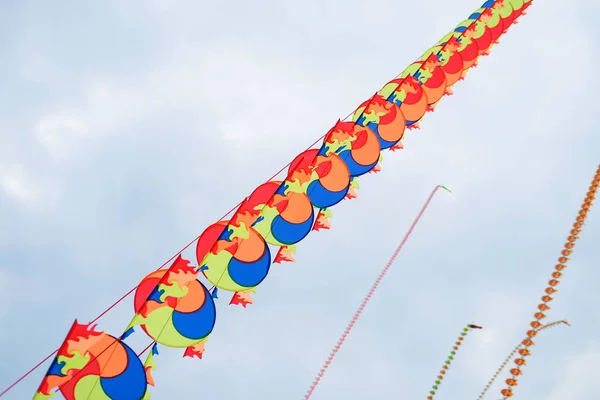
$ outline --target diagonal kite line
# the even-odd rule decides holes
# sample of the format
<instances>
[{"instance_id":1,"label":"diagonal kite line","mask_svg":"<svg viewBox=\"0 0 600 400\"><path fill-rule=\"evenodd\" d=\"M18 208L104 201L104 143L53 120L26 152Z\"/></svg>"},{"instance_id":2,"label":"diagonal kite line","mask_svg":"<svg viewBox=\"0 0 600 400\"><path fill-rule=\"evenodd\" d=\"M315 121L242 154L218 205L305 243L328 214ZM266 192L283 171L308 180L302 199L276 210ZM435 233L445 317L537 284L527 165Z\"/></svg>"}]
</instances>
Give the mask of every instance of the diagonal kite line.
<instances>
[{"instance_id":1,"label":"diagonal kite line","mask_svg":"<svg viewBox=\"0 0 600 400\"><path fill-rule=\"evenodd\" d=\"M385 266L378 276L374 283L356 311L350 322L336 344L325 362L322 366L313 382L310 386L305 396L304 400L308 400L310 398L324 376L326 371L339 351L373 295L376 291L379 285L388 272L397 257L431 202L439 188L450 192L450 190L441 185L437 185L433 190L402 240Z\"/></svg>"}]
</instances>

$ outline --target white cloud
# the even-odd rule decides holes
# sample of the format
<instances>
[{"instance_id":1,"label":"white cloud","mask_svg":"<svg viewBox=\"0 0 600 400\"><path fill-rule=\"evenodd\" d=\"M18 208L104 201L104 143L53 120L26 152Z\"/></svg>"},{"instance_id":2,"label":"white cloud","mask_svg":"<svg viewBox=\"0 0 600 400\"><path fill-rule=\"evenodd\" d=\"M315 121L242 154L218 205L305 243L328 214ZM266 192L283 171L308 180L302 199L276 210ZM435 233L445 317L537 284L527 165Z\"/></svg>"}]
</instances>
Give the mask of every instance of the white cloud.
<instances>
[{"instance_id":1,"label":"white cloud","mask_svg":"<svg viewBox=\"0 0 600 400\"><path fill-rule=\"evenodd\" d=\"M63 159L76 149L74 142L86 135L89 129L85 121L80 117L71 113L72 114L51 114L42 116L35 127L35 135L40 144L45 147L52 157L56 159Z\"/></svg>"},{"instance_id":2,"label":"white cloud","mask_svg":"<svg viewBox=\"0 0 600 400\"><path fill-rule=\"evenodd\" d=\"M59 183L47 179L45 174L35 171L39 174L35 175L31 173L31 169L21 164L0 164L0 195L3 194L17 204L21 206L26 206L26 212L45 213L51 210L60 201L61 195ZM7 207L5 213L12 209ZM3 233L7 234L8 231Z\"/></svg>"},{"instance_id":3,"label":"white cloud","mask_svg":"<svg viewBox=\"0 0 600 400\"><path fill-rule=\"evenodd\" d=\"M22 170L22 166L15 168L11 168L12 171L3 171L0 177L0 185L6 194L16 200L26 201L31 199L33 193L31 188L24 182L24 178Z\"/></svg>"}]
</instances>

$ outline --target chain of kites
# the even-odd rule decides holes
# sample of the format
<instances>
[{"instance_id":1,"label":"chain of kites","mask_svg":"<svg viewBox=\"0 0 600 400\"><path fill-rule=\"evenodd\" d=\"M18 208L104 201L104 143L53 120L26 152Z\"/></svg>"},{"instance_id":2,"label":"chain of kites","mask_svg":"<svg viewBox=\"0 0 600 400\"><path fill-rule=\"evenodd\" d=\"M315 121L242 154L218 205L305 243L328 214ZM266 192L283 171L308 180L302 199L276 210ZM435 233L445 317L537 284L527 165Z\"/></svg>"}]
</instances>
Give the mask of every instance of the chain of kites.
<instances>
[{"instance_id":1,"label":"chain of kites","mask_svg":"<svg viewBox=\"0 0 600 400\"><path fill-rule=\"evenodd\" d=\"M245 307L253 302L252 295L267 276L272 263L293 262L297 244L311 232L330 229L331 208L343 200L356 198L360 175L381 171L382 151L403 149L402 139L406 129L416 129L421 118L435 107L444 96L452 94L452 86L464 78L468 70L477 65L479 57L486 55L501 36L531 6L531 0L488 0L413 63L346 118L337 122L333 128L218 221L159 268L145 277L137 286L88 324L74 322L61 346L1 393L0 398L48 359L54 357L33 398L37 400L47 399L59 392L68 400L145 400L150 398L149 387L156 385L151 374L155 369L159 345L183 350L183 356L202 358L205 345L216 323L216 301L219 290L232 293L230 304ZM505 399L512 396L534 336L545 327L541 322L572 249L600 181L600 167L557 266L525 340L518 347L517 367L510 370L512 377L506 380L508 387L501 392ZM95 323L116 305L134 292L134 316L122 335L115 336L97 329ZM381 275L341 338L306 397L310 396L382 278ZM137 355L126 343L126 338L135 332L137 326L153 342ZM469 324L456 343L427 398L432 400L466 332L479 326ZM181 257L181 253L195 244L197 267ZM288 174L284 180L272 180L286 169ZM198 279L202 277L212 284L210 289ZM145 363L140 357L149 350ZM235 210L230 220L224 219ZM312 147L322 140L319 148Z\"/></svg>"}]
</instances>

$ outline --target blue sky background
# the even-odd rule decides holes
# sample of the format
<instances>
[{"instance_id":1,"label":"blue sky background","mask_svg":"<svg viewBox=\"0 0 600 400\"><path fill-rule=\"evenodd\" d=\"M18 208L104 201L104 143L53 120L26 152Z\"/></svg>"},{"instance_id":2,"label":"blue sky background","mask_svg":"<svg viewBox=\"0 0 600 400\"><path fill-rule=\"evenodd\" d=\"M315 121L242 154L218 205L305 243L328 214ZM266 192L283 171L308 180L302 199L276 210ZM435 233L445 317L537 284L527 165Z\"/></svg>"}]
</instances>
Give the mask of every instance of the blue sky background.
<instances>
[{"instance_id":1,"label":"blue sky background","mask_svg":"<svg viewBox=\"0 0 600 400\"><path fill-rule=\"evenodd\" d=\"M0 295L0 389L6 386L60 344L74 317L87 322L130 288L373 93L479 6L472 0L401 2L389 0L221 1L162 0L33 2L25 0L0 4ZM341 203L333 209L332 230L312 234L298 246L297 263L275 266L248 309L228 307L225 295L219 303L218 322L202 360L182 359L178 350L164 349L158 359L154 399L300 399L375 278L436 184L446 184L454 193L439 193L312 399L424 398L459 331L472 320L486 328L472 333L435 398L449 400L475 399L504 357L523 337L600 158L598 128L598 29L594 23L600 6L592 1L537 1L492 51L422 122L422 130L407 132L404 151L385 155L382 173L362 178L358 199ZM593 209L547 320L567 318L572 325L540 333L515 399L584 400L599 398L600 316L597 306L600 215ZM99 322L101 328L120 335L133 314L130 298ZM7 396L6 400L30 399L47 366L42 367ZM149 343L141 335L130 340L137 350ZM488 398L498 398L499 384Z\"/></svg>"}]
</instances>

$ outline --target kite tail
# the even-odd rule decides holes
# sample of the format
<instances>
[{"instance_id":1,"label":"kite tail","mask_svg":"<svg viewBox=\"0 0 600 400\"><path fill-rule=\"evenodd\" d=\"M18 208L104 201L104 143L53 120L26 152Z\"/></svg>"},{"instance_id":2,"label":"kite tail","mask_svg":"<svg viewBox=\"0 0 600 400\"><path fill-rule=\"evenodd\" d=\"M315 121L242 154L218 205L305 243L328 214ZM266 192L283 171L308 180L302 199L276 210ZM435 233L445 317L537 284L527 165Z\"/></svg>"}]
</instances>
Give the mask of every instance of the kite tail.
<instances>
[{"instance_id":1,"label":"kite tail","mask_svg":"<svg viewBox=\"0 0 600 400\"><path fill-rule=\"evenodd\" d=\"M376 280L363 300L336 344L325 362L319 371L316 377L306 393L304 400L309 400L313 393L319 384L329 366L332 362L347 338L360 316L381 282L389 270L419 221L427 209L432 200L439 189L444 188L438 184L433 190L414 221L382 271L381 271Z\"/></svg>"},{"instance_id":2,"label":"kite tail","mask_svg":"<svg viewBox=\"0 0 600 400\"><path fill-rule=\"evenodd\" d=\"M438 375L436 380L429 393L426 400L433 400L444 377L456 354L465 338L470 330L475 329L482 329L482 327L472 324L468 324L461 332L447 358L444 365L440 370L440 375Z\"/></svg>"},{"instance_id":3,"label":"kite tail","mask_svg":"<svg viewBox=\"0 0 600 400\"><path fill-rule=\"evenodd\" d=\"M480 400L484 398L488 391L499 375L504 369L508 363L514 356L523 346L523 342L520 342L505 359L498 369L496 371L477 399ZM542 331L546 329L554 327L561 324L565 324L570 326L566 320L560 320L542 326L541 328L537 329L538 332Z\"/></svg>"},{"instance_id":4,"label":"kite tail","mask_svg":"<svg viewBox=\"0 0 600 400\"><path fill-rule=\"evenodd\" d=\"M539 311L534 314L534 320L529 324L533 329L526 332L527 338L522 342L523 346L518 353L522 356L514 360L517 367L510 370L512 376L505 381L508 386L500 391L504 400L513 396L513 387L517 386L518 382L518 377L522 375L521 368L526 365L525 357L530 355L528 348L534 344L532 339L538 332L537 328L542 326L540 321L547 316L543 313L551 308L546 304L552 300L551 294L558 292L555 288L559 283L567 263L587 217L587 215L593 203L600 181L600 164L595 175L584 200L572 229L559 258L552 276L548 283L549 285L545 290L545 294L541 298L542 302L538 306Z\"/></svg>"}]
</instances>

